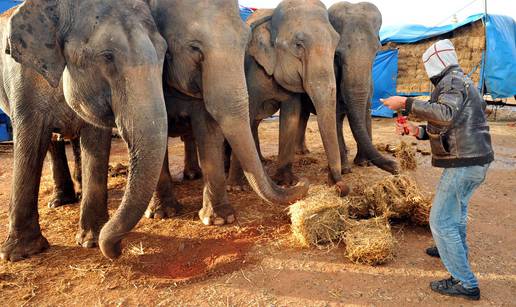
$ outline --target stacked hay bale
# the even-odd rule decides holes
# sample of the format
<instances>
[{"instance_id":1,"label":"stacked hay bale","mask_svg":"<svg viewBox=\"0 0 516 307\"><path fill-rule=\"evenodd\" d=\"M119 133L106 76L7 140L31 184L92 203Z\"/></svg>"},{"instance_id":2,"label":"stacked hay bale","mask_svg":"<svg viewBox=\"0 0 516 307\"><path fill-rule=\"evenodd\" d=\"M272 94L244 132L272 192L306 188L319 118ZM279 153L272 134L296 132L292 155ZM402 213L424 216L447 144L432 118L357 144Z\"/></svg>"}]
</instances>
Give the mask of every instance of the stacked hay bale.
<instances>
[{"instance_id":1,"label":"stacked hay bale","mask_svg":"<svg viewBox=\"0 0 516 307\"><path fill-rule=\"evenodd\" d=\"M450 39L454 45L459 59L459 62L465 73L469 73L481 62L482 56L482 52L485 48L485 37L484 26L481 19L477 21L461 27L451 32L415 43L405 44L389 42L382 47L383 50L392 49L398 49L398 69L397 92L404 93L411 93L432 92L432 85L428 79L422 60L422 56L426 49L438 40L445 39ZM470 76L474 82L478 83L480 79L480 67Z\"/></svg>"},{"instance_id":2,"label":"stacked hay bale","mask_svg":"<svg viewBox=\"0 0 516 307\"><path fill-rule=\"evenodd\" d=\"M311 186L308 197L293 204L289 209L292 224L291 228L295 239L304 247L315 246L344 241L346 245L345 255L353 262L374 265L385 263L393 258L396 241L389 226L389 220L395 218L406 218L419 225L427 225L430 207L430 199L422 194L413 180L406 175L388 176L387 178L368 187L362 178L357 178L352 195L342 198L335 189L321 185Z\"/></svg>"},{"instance_id":3,"label":"stacked hay bale","mask_svg":"<svg viewBox=\"0 0 516 307\"><path fill-rule=\"evenodd\" d=\"M290 206L289 211L291 218L292 226L291 226L294 236L302 246L317 246L323 244L339 241L345 229L345 220L348 214L348 199L339 197L336 190L326 186L320 185L312 185L306 198L299 201Z\"/></svg>"},{"instance_id":4,"label":"stacked hay bale","mask_svg":"<svg viewBox=\"0 0 516 307\"><path fill-rule=\"evenodd\" d=\"M393 260L396 243L389 224L386 218L382 217L378 217L364 220L355 220L349 221L344 237L344 241L346 245L346 250L345 254L347 258L356 263L371 265L378 265Z\"/></svg>"}]
</instances>

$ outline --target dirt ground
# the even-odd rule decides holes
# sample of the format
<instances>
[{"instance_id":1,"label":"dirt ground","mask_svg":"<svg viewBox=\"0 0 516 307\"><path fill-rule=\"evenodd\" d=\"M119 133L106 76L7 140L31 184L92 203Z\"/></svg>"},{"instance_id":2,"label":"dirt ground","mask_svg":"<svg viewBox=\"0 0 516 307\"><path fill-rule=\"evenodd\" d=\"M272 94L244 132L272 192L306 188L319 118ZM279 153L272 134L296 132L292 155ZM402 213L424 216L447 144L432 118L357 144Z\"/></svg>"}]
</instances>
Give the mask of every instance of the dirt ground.
<instances>
[{"instance_id":1,"label":"dirt ground","mask_svg":"<svg viewBox=\"0 0 516 307\"><path fill-rule=\"evenodd\" d=\"M0 263L0 301L3 306L55 305L120 306L146 305L259 306L331 306L348 304L369 305L516 305L516 127L503 123L490 123L497 158L491 168L486 181L472 198L470 209L469 238L472 265L480 280L482 299L475 303L433 294L428 287L430 281L448 276L439 260L425 256L424 249L433 243L429 229L402 224L393 227L398 243L396 258L390 263L375 267L354 264L344 258L344 247L321 249L305 249L298 247L291 237L288 217L284 207L270 205L259 199L254 192L231 192L229 198L238 213L235 225L220 227L205 227L195 215L201 204L202 180L180 182L182 171L182 146L177 138L169 143L172 172L177 180L177 195L185 208L179 217L166 220L152 220L144 218L124 240L123 256L114 262L104 258L98 249L87 249L77 246L74 239L79 216L78 204L50 210L46 205L53 192L48 159L45 164L40 192L39 211L42 230L52 246L50 250L18 263ZM295 171L315 184L326 180L324 155L316 123L312 117L307 134L310 155L296 158ZM12 179L12 152L3 148L0 153L0 238L5 238L7 234L9 196ZM440 171L431 167L429 156L418 155L418 169L412 173L424 191L431 192L437 184ZM274 159L277 153L278 122L272 120L261 124L262 148L265 156ZM374 142L397 144L401 138L393 134L393 120L382 119L373 121ZM109 202L111 213L120 202L123 194L123 178L110 178ZM344 178L351 184L358 173L370 182L388 175L375 167L360 168L355 167L352 175ZM114 139L110 163L127 163L126 149L122 140ZM348 129L346 135L353 159L355 144ZM417 145L428 149L428 144L422 142Z\"/></svg>"}]
</instances>

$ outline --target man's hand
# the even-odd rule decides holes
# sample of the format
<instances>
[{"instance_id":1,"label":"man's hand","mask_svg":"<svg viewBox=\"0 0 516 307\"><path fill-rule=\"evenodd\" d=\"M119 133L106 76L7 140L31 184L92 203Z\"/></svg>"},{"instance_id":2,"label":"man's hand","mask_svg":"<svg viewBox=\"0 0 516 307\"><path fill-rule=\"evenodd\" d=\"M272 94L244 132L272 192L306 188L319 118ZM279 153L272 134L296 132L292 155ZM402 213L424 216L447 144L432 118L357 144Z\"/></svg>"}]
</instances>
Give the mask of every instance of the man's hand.
<instances>
[{"instance_id":1,"label":"man's hand","mask_svg":"<svg viewBox=\"0 0 516 307\"><path fill-rule=\"evenodd\" d=\"M407 98L406 97L396 96L391 96L391 97L384 99L380 99L381 102L390 109L395 111L405 108Z\"/></svg>"},{"instance_id":2,"label":"man's hand","mask_svg":"<svg viewBox=\"0 0 516 307\"><path fill-rule=\"evenodd\" d=\"M400 135L405 135L405 128L407 128L409 132L409 135L416 137L419 135L419 131L420 127L409 122L407 122L403 124L401 124L397 122L396 125L396 133Z\"/></svg>"}]
</instances>

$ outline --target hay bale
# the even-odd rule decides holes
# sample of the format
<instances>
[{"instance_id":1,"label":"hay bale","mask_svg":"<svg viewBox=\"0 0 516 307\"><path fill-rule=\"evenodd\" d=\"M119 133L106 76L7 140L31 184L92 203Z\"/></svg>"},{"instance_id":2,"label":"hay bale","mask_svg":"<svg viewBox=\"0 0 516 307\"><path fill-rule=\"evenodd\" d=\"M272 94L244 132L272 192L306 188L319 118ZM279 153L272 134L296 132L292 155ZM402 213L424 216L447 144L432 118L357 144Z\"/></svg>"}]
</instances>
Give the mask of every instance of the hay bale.
<instances>
[{"instance_id":1,"label":"hay bale","mask_svg":"<svg viewBox=\"0 0 516 307\"><path fill-rule=\"evenodd\" d=\"M396 241L392 234L388 221L384 218L373 218L365 220L348 221L346 230L344 236L344 241L346 245L346 250L345 254L347 258L356 263L371 265L377 265L382 264L394 258L394 250L396 245Z\"/></svg>"},{"instance_id":2,"label":"hay bale","mask_svg":"<svg viewBox=\"0 0 516 307\"><path fill-rule=\"evenodd\" d=\"M403 141L402 140L400 144L397 148L395 154L396 157L402 170L415 170L417 167L416 155L415 151L410 145Z\"/></svg>"},{"instance_id":3,"label":"hay bale","mask_svg":"<svg viewBox=\"0 0 516 307\"><path fill-rule=\"evenodd\" d=\"M430 211L432 206L432 201L431 197L424 197L423 199L415 204L412 212L410 217L410 221L414 224L420 226L428 226L429 224Z\"/></svg>"},{"instance_id":4,"label":"hay bale","mask_svg":"<svg viewBox=\"0 0 516 307\"><path fill-rule=\"evenodd\" d=\"M302 246L316 246L333 242L340 240L345 229L345 219L348 214L348 199L339 197L334 188L322 185L312 185L306 198L298 201L289 207L289 212L292 224L291 229L294 236Z\"/></svg>"},{"instance_id":5,"label":"hay bale","mask_svg":"<svg viewBox=\"0 0 516 307\"><path fill-rule=\"evenodd\" d=\"M432 44L439 40L447 38L451 40L454 45L459 58L459 62L466 73L472 71L474 67L480 63L482 56L482 52L485 48L485 39L484 26L481 19L471 24L465 25L451 32L414 43L408 44L396 43L390 42L383 46L381 50L394 49L398 49L398 69L397 92L430 92L432 88L428 81L421 58L425 50ZM477 69L471 76L472 80L477 84L480 79L480 69Z\"/></svg>"},{"instance_id":6,"label":"hay bale","mask_svg":"<svg viewBox=\"0 0 516 307\"><path fill-rule=\"evenodd\" d=\"M377 216L385 216L389 218L407 218L411 216L415 207L420 203L425 202L425 197L421 192L413 179L406 175L395 175L393 176L388 176L383 180L366 189L364 197L367 202L373 205L371 209L375 214Z\"/></svg>"}]
</instances>

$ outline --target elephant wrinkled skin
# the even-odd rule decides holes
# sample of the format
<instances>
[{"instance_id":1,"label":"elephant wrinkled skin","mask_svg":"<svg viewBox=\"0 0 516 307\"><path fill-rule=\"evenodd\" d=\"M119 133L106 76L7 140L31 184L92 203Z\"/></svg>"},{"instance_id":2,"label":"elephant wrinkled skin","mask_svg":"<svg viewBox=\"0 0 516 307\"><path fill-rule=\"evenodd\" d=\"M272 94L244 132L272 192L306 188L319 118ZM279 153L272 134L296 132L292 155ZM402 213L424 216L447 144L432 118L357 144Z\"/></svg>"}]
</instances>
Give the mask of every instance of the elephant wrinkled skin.
<instances>
[{"instance_id":1,"label":"elephant wrinkled skin","mask_svg":"<svg viewBox=\"0 0 516 307\"><path fill-rule=\"evenodd\" d=\"M10 101L10 111L13 121L15 149L14 176L9 216L10 220L9 234L0 251L1 257L8 260L18 260L47 248L48 243L41 233L38 220L37 197L43 160L53 131L70 136L81 135L83 193L78 241L84 240L83 245L89 246L98 240L102 253L109 258L116 258L121 254L121 238L134 227L144 213L157 183L165 152L167 123L163 94L161 79L166 43L159 33L146 2L138 0L85 1L27 0L8 16L2 17L2 33L4 48L10 55L2 55L2 102ZM127 187L121 204L111 219L107 222L107 175L111 130L115 125L128 145L131 164Z\"/></svg>"}]
</instances>

